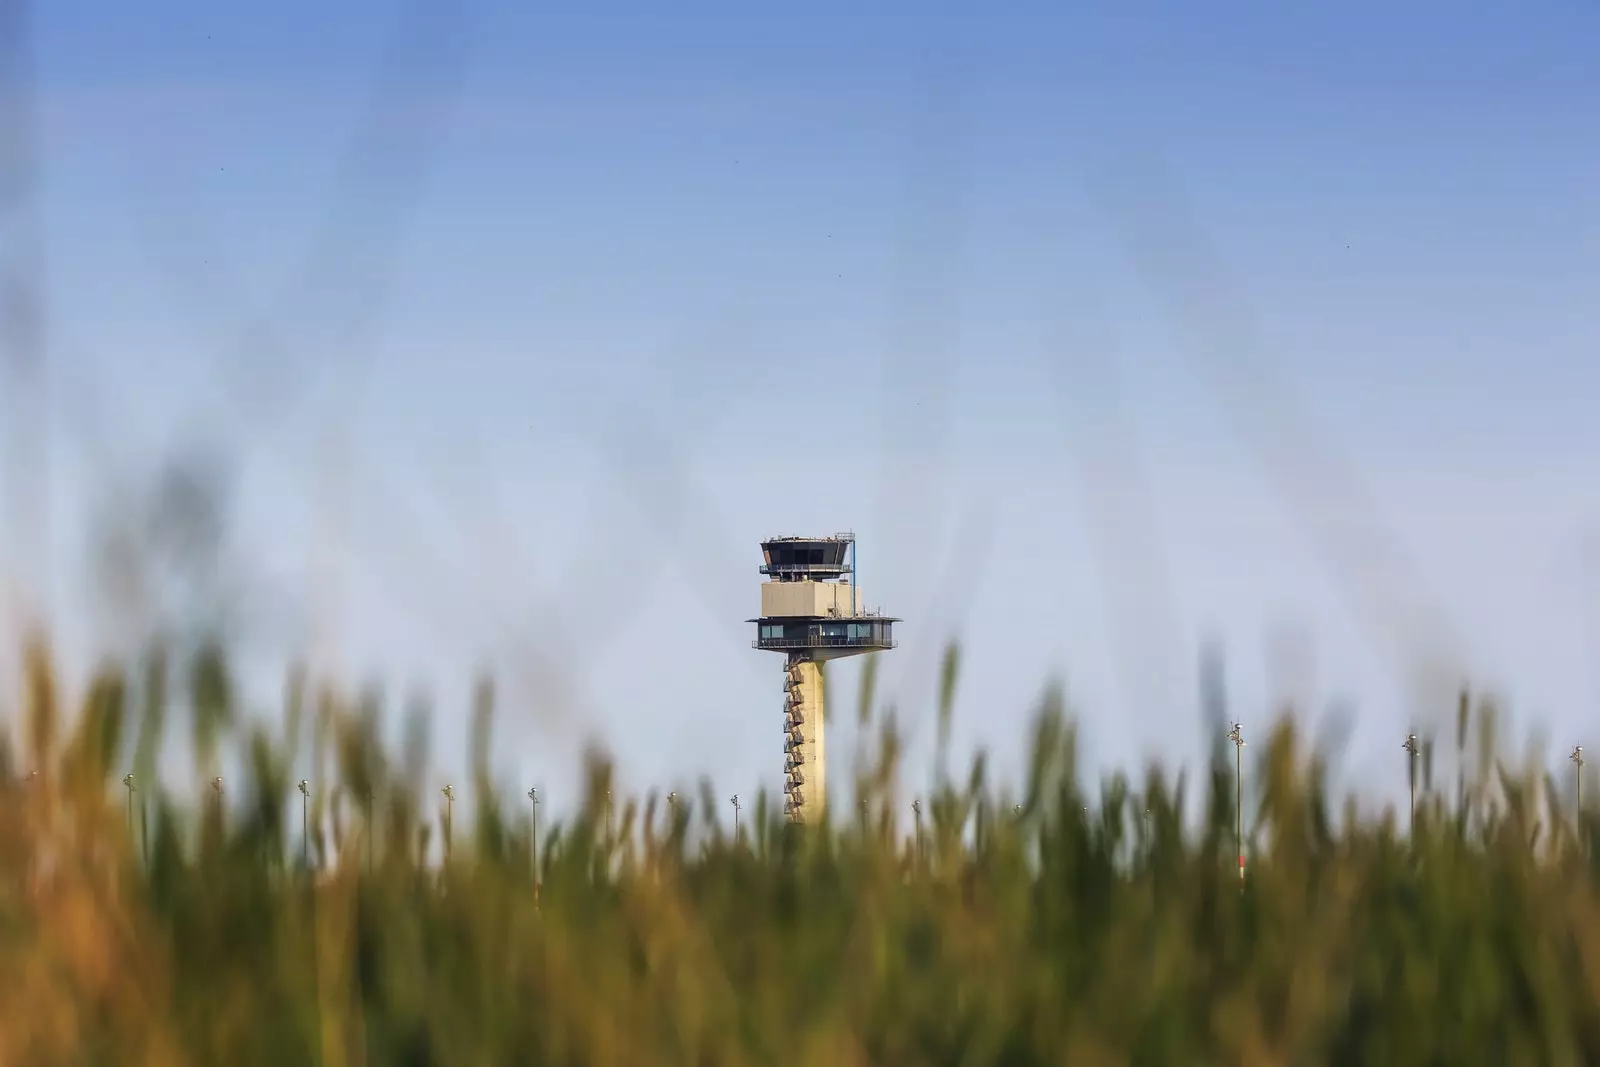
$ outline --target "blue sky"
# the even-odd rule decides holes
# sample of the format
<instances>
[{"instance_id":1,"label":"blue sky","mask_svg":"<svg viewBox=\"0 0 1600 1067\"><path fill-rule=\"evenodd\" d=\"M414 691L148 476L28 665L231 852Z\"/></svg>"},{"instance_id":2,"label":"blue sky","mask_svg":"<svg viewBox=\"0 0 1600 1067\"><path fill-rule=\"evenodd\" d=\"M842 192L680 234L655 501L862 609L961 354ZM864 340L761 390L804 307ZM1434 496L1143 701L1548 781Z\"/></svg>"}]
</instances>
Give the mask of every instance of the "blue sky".
<instances>
[{"instance_id":1,"label":"blue sky","mask_svg":"<svg viewBox=\"0 0 1600 1067\"><path fill-rule=\"evenodd\" d=\"M929 762L937 650L951 636L966 643L957 749L986 743L1009 768L1042 683L1066 680L1094 763L1194 760L1203 749L1194 670L1202 635L1222 638L1247 734L1273 692L1295 696L1317 721L1332 702L1356 708L1349 778L1379 802L1404 795L1401 737L1446 709L1415 704L1465 665L1561 747L1584 740L1600 715L1595 283L1600 280L1600 88L1594 4L1345 4L1273 13L1252 5L650 5L196 3L159 0L133 8L64 0L43 7L36 50L53 383L56 615L66 649L80 657L116 637L82 582L89 505L175 448L205 441L239 464L232 553L260 605L262 663L314 644L347 671L436 692L438 774L461 774L467 671L495 662L507 693L497 764L508 781L570 792L575 752L588 732L609 739L631 784L670 787L703 772L744 795L778 783L779 662L747 648L762 535L856 529L869 598L907 618L884 680L912 734L913 780ZM771 402L802 393L825 399L801 432L772 424ZM856 665L834 670L834 706L854 713ZM829 734L836 767L848 767L851 713ZM1385 568L1356 542L1368 527L1399 557Z\"/></svg>"}]
</instances>

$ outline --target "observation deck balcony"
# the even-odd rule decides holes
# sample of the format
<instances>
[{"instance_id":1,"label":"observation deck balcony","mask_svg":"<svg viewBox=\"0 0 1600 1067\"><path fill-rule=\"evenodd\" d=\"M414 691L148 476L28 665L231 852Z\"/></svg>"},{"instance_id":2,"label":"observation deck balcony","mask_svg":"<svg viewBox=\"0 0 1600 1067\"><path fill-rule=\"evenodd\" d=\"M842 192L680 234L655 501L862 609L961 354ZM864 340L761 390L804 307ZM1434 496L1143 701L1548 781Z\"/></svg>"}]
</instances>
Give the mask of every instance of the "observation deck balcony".
<instances>
[{"instance_id":1,"label":"observation deck balcony","mask_svg":"<svg viewBox=\"0 0 1600 1067\"><path fill-rule=\"evenodd\" d=\"M896 648L892 627L897 620L884 616L845 618L816 618L812 619L774 618L752 620L757 624L757 635L751 646L759 650L783 651L840 649L864 652Z\"/></svg>"}]
</instances>

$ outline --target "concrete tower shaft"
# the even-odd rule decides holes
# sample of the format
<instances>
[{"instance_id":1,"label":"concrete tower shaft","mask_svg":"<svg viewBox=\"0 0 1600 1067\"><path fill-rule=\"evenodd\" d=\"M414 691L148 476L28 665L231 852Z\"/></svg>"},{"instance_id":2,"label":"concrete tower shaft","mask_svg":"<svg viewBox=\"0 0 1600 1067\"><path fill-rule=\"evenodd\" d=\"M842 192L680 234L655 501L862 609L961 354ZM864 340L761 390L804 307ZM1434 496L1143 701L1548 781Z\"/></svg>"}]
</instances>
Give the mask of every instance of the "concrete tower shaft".
<instances>
[{"instance_id":1,"label":"concrete tower shaft","mask_svg":"<svg viewBox=\"0 0 1600 1067\"><path fill-rule=\"evenodd\" d=\"M808 657L806 653L791 653L788 659L785 682L785 730L786 812L792 817L804 812L819 818L825 804L826 790L824 678L821 663Z\"/></svg>"}]
</instances>

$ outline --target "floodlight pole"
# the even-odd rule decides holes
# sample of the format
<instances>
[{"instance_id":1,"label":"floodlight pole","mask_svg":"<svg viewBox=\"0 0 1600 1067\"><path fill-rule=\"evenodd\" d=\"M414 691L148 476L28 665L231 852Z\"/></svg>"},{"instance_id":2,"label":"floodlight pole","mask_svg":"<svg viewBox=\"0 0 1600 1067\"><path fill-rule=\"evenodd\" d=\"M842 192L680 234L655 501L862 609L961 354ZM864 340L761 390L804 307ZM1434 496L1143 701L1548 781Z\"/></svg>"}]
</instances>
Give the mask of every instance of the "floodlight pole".
<instances>
[{"instance_id":1,"label":"floodlight pole","mask_svg":"<svg viewBox=\"0 0 1600 1067\"><path fill-rule=\"evenodd\" d=\"M364 792L363 799L365 812L367 865L370 872L373 866L375 850L375 826L373 816L373 807L374 795L370 785Z\"/></svg>"},{"instance_id":2,"label":"floodlight pole","mask_svg":"<svg viewBox=\"0 0 1600 1067\"><path fill-rule=\"evenodd\" d=\"M299 791L302 795L302 861L303 867L309 876L310 869L309 862L309 782L303 778L298 784Z\"/></svg>"},{"instance_id":3,"label":"floodlight pole","mask_svg":"<svg viewBox=\"0 0 1600 1067\"><path fill-rule=\"evenodd\" d=\"M1414 835L1415 825L1416 762L1420 751L1415 733L1409 734L1402 747L1408 755L1408 783L1410 802L1410 830Z\"/></svg>"},{"instance_id":4,"label":"floodlight pole","mask_svg":"<svg viewBox=\"0 0 1600 1067\"><path fill-rule=\"evenodd\" d=\"M1578 832L1580 847L1583 848L1583 780L1582 775L1585 762L1582 746L1576 746L1568 758L1576 765L1576 799L1575 822Z\"/></svg>"},{"instance_id":5,"label":"floodlight pole","mask_svg":"<svg viewBox=\"0 0 1600 1067\"><path fill-rule=\"evenodd\" d=\"M528 791L527 795L530 800L532 813L531 836L531 855L536 883L538 876L538 808L539 802L538 791L536 787L531 787Z\"/></svg>"},{"instance_id":6,"label":"floodlight pole","mask_svg":"<svg viewBox=\"0 0 1600 1067\"><path fill-rule=\"evenodd\" d=\"M135 839L134 816L135 798L135 781L133 773L124 776L123 783L127 792L127 817L130 846L134 845Z\"/></svg>"},{"instance_id":7,"label":"floodlight pole","mask_svg":"<svg viewBox=\"0 0 1600 1067\"><path fill-rule=\"evenodd\" d=\"M911 807L913 811L915 840L914 856L918 864L922 862L923 840L922 817L922 806L919 798L913 800Z\"/></svg>"},{"instance_id":8,"label":"floodlight pole","mask_svg":"<svg viewBox=\"0 0 1600 1067\"><path fill-rule=\"evenodd\" d=\"M1242 723L1235 722L1227 737L1236 746L1236 839L1238 851L1239 875L1242 889L1245 877L1245 857L1243 843L1242 771L1242 749L1247 744L1242 734Z\"/></svg>"},{"instance_id":9,"label":"floodlight pole","mask_svg":"<svg viewBox=\"0 0 1600 1067\"><path fill-rule=\"evenodd\" d=\"M442 794L446 800L446 807L444 833L444 857L447 867L451 857L453 830L453 802L454 794L452 785L447 784L442 790Z\"/></svg>"},{"instance_id":10,"label":"floodlight pole","mask_svg":"<svg viewBox=\"0 0 1600 1067\"><path fill-rule=\"evenodd\" d=\"M739 843L742 838L741 811L739 796L735 793L730 800L732 806L735 814L735 844Z\"/></svg>"},{"instance_id":11,"label":"floodlight pole","mask_svg":"<svg viewBox=\"0 0 1600 1067\"><path fill-rule=\"evenodd\" d=\"M143 865L147 871L149 866L148 845L148 827L144 806L135 802L136 784L134 775L130 773L124 776L123 782L128 792L128 812L130 847L137 847ZM134 823L135 807L138 811L139 823L137 830Z\"/></svg>"}]
</instances>

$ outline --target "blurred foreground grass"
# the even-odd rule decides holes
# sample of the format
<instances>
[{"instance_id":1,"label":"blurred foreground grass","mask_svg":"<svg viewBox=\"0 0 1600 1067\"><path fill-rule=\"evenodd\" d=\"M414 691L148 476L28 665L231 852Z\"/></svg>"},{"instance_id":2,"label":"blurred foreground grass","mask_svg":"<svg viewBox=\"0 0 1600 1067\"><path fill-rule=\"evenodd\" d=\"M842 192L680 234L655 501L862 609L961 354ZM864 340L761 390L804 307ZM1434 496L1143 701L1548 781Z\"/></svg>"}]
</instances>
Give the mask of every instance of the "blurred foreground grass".
<instances>
[{"instance_id":1,"label":"blurred foreground grass","mask_svg":"<svg viewBox=\"0 0 1600 1067\"><path fill-rule=\"evenodd\" d=\"M892 723L879 723L879 750L857 783L867 801L823 827L789 828L765 799L747 807L736 839L712 790L671 805L615 797L604 761L592 761L583 811L565 826L533 825L532 804L495 795L487 769L492 692L479 691L472 723L475 778L442 821L437 792L412 788L425 775L423 734L390 752L377 738L377 709L287 687L282 726L251 725L235 711L225 656L206 648L168 678L168 660L96 677L74 714L63 710L46 649L36 643L27 657L22 746L0 752L0 1065L101 1064L692 1064L700 1065L1013 1064L1600 1064L1600 902L1589 847L1595 831L1541 770L1510 773L1494 759L1492 714L1480 714L1471 745L1465 696L1455 742L1468 772L1439 792L1424 777L1414 834L1393 816L1362 822L1349 799L1333 812L1322 764L1286 719L1274 726L1249 767L1260 803L1245 813L1252 865L1242 890L1235 865L1233 751L1219 746L1195 817L1184 814L1186 785L1152 768L1137 785L1118 775L1092 788L1077 776L1073 731L1058 697L1047 696L1035 719L1030 769L1014 795L987 782L981 760L906 820L891 801L896 748ZM208 777L225 746L236 746L246 773L213 790L157 789L151 769L166 721L186 709L196 766ZM293 769L311 766L305 799Z\"/></svg>"}]
</instances>

